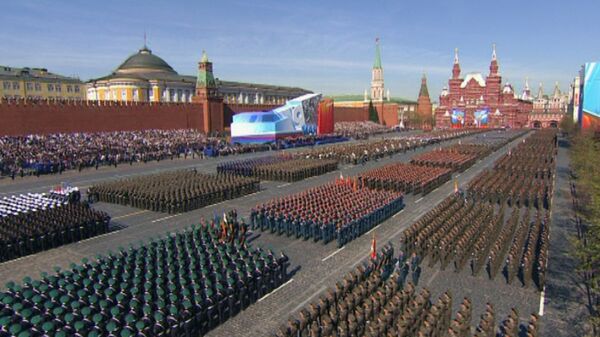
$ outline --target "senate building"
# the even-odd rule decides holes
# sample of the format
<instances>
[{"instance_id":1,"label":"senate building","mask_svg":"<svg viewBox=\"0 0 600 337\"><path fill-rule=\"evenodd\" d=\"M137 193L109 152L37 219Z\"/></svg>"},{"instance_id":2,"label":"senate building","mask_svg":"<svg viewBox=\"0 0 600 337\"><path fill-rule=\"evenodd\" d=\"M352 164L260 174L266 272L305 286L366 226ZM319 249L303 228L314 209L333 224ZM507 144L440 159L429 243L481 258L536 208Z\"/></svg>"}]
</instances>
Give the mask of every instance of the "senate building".
<instances>
[{"instance_id":1,"label":"senate building","mask_svg":"<svg viewBox=\"0 0 600 337\"><path fill-rule=\"evenodd\" d=\"M191 102L194 95L198 76L182 75L177 72L164 60L152 52L145 44L138 52L128 57L109 75L90 80L87 84L87 100L112 101L157 102ZM219 96L223 98L224 103L255 104L283 104L288 100L311 92L301 88L220 80L215 79ZM207 54L203 52L201 62L208 62Z\"/></svg>"}]
</instances>

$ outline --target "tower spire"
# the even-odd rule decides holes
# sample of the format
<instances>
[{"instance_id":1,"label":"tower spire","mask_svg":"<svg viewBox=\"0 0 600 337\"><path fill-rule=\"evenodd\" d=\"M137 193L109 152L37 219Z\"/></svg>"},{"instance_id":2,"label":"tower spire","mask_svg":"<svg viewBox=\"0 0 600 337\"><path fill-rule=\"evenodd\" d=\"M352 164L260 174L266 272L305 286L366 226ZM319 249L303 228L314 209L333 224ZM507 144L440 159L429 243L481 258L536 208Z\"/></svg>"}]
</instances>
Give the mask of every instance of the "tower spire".
<instances>
[{"instance_id":1,"label":"tower spire","mask_svg":"<svg viewBox=\"0 0 600 337\"><path fill-rule=\"evenodd\" d=\"M379 37L377 37L375 41L376 42L376 46L375 57L373 68L376 69L381 69L382 67L381 57L379 43Z\"/></svg>"},{"instance_id":2,"label":"tower spire","mask_svg":"<svg viewBox=\"0 0 600 337\"><path fill-rule=\"evenodd\" d=\"M372 72L371 89L371 99L374 101L380 102L384 100L384 87L383 70L382 66L380 49L379 44L379 38L376 38L375 43L376 41L375 60L373 66Z\"/></svg>"},{"instance_id":3,"label":"tower spire","mask_svg":"<svg viewBox=\"0 0 600 337\"><path fill-rule=\"evenodd\" d=\"M494 43L492 47L492 57L490 65L490 75L497 75L498 73L498 69L499 69L497 60L496 49L496 44Z\"/></svg>"},{"instance_id":4,"label":"tower spire","mask_svg":"<svg viewBox=\"0 0 600 337\"><path fill-rule=\"evenodd\" d=\"M453 79L457 79L459 78L461 69L460 69L458 53L458 48L455 48L454 63L452 73L452 77Z\"/></svg>"}]
</instances>

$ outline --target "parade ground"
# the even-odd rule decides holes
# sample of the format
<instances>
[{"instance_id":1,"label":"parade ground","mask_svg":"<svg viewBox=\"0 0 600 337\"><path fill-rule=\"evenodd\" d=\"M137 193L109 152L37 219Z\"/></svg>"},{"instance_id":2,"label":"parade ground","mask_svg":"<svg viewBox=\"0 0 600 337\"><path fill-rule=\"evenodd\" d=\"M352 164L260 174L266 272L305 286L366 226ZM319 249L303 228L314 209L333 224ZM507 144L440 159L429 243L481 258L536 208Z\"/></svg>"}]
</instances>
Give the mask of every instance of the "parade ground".
<instances>
[{"instance_id":1,"label":"parade ground","mask_svg":"<svg viewBox=\"0 0 600 337\"><path fill-rule=\"evenodd\" d=\"M407 194L404 198L405 208L367 233L340 248L333 242L326 244L294 239L260 231L250 232L248 239L253 245L278 252L283 250L289 258L291 276L289 280L228 321L209 332L208 336L271 336L282 323L331 287L359 264L368 259L373 236L380 247L390 242L397 249L401 232L455 191L453 181L457 180L459 188L464 188L470 180L487 168L514 146L528 137L528 133L480 160L474 165L462 173L454 173L452 179L425 196ZM556 181L553 203L548 272L545 291L540 292L534 287L522 287L520 283L507 284L504 278L475 277L465 272L456 273L452 268L441 270L423 265L422 273L414 280L418 287L428 287L435 299L448 289L454 296L454 311L463 297L468 296L472 300L474 322L483 313L486 303L493 303L497 314L506 315L512 307L518 309L521 321L526 321L531 313L541 315L542 336L579 336L583 328L579 317L585 309L583 291L579 286L572 259L569 255L569 236L573 230L570 224L569 163L565 142L561 142L558 152ZM84 258L90 258L153 238L183 230L191 225L236 208L239 215L247 219L251 208L271 199L292 194L332 181L340 176L353 176L370 169L394 162L408 162L413 155L432 150L439 145L435 144L361 165L341 165L336 171L293 183L262 181L259 192L185 213L167 214L100 202L93 204L93 208L107 212L112 217L110 231L106 234L6 262L0 264L0 285L12 280L19 281L27 276L38 277L41 272L51 273L54 267L68 268L72 262L78 263ZM0 180L0 196L31 192L46 192L54 186L66 181L85 192L88 187L98 182L138 175L180 169L195 169L200 172L214 173L218 164L232 159L227 157L205 159L169 160L151 163L89 169L79 172L72 171L59 175ZM235 159L266 157L270 152L237 155ZM451 140L440 145L449 145L459 140Z\"/></svg>"}]
</instances>

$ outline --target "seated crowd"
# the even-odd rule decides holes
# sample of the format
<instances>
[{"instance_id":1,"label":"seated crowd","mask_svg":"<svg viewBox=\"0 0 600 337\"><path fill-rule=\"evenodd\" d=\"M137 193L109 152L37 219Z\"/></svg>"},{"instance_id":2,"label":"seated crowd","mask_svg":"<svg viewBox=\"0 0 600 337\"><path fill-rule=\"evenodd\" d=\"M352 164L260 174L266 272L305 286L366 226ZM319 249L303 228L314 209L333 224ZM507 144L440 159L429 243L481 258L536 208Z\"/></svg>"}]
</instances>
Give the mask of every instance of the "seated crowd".
<instances>
[{"instance_id":1,"label":"seated crowd","mask_svg":"<svg viewBox=\"0 0 600 337\"><path fill-rule=\"evenodd\" d=\"M187 230L149 241L137 247L132 246L104 256L100 256L93 262L83 259L81 264L72 264L70 269L48 275L43 273L41 279L36 280L26 277L22 284L8 283L6 291L0 293L0 336L149 336L199 336L232 317L263 296L279 286L289 278L287 271L288 259L283 253L277 256L270 251L250 247L241 241L241 236L228 241L214 221L194 226ZM227 221L239 221L231 213Z\"/></svg>"},{"instance_id":2,"label":"seated crowd","mask_svg":"<svg viewBox=\"0 0 600 337\"><path fill-rule=\"evenodd\" d=\"M347 137L351 137L356 139L367 138L372 135L380 134L384 133L393 132L394 130L384 125L370 121L356 121L352 122L336 122L334 125L334 133Z\"/></svg>"},{"instance_id":3,"label":"seated crowd","mask_svg":"<svg viewBox=\"0 0 600 337\"><path fill-rule=\"evenodd\" d=\"M333 171L337 169L337 160L329 160L307 159L290 155L275 155L253 159L248 159L228 162L217 165L217 173L228 173L250 177L255 177L261 180L281 181L292 182L302 180L312 176L321 175Z\"/></svg>"},{"instance_id":4,"label":"seated crowd","mask_svg":"<svg viewBox=\"0 0 600 337\"><path fill-rule=\"evenodd\" d=\"M406 193L422 194L426 194L450 180L452 172L450 169L438 167L431 167L402 163L393 163L367 171L359 176L359 178L365 186L372 188L399 191Z\"/></svg>"},{"instance_id":5,"label":"seated crowd","mask_svg":"<svg viewBox=\"0 0 600 337\"><path fill-rule=\"evenodd\" d=\"M298 146L314 145L319 142L331 142L347 140L334 135L322 136L309 136L278 140L275 144L231 144L223 137L209 137L203 133L190 129L160 130L124 131L89 133L68 133L41 135L13 136L0 136L0 175L15 177L19 176L61 173L67 170L80 170L91 167L114 166L125 163L130 165L136 162L144 162L201 156L223 156Z\"/></svg>"},{"instance_id":6,"label":"seated crowd","mask_svg":"<svg viewBox=\"0 0 600 337\"><path fill-rule=\"evenodd\" d=\"M257 179L226 174L207 174L199 173L195 170L184 171L184 170L146 175L106 182L91 186L88 192L88 196L91 201L100 201L130 206L158 212L177 213L186 212L209 205L236 198L248 194L256 192L261 188Z\"/></svg>"},{"instance_id":7,"label":"seated crowd","mask_svg":"<svg viewBox=\"0 0 600 337\"><path fill-rule=\"evenodd\" d=\"M315 242L322 240L324 244L336 240L339 247L355 239L403 208L403 193L392 191L380 191L362 186L356 178L340 178L333 182L309 189L297 194L272 200L251 210L251 228L305 240L311 239Z\"/></svg>"},{"instance_id":8,"label":"seated crowd","mask_svg":"<svg viewBox=\"0 0 600 337\"><path fill-rule=\"evenodd\" d=\"M391 271L395 262L405 266L409 263L393 260L393 249L386 248L366 264L360 265L313 302L307 305L295 316L291 318L274 333L275 337L294 337L298 336L317 337L413 337L463 337L467 336L482 337L497 337L497 317L492 304L488 303L476 327L472 329L473 312L471 300L466 297L460 300L454 315L452 294L447 290L436 301L426 287L418 291L410 281L405 284L406 268L401 271ZM527 324L521 325L517 309L512 309L507 318L500 322L499 330L502 336L518 337L522 330L530 337L539 337L539 317L535 314L531 315Z\"/></svg>"},{"instance_id":9,"label":"seated crowd","mask_svg":"<svg viewBox=\"0 0 600 337\"><path fill-rule=\"evenodd\" d=\"M81 203L62 194L48 195L30 193L26 195L14 195L0 199L0 262L6 261L98 235L108 232L110 218L106 213L91 209L87 204Z\"/></svg>"}]
</instances>

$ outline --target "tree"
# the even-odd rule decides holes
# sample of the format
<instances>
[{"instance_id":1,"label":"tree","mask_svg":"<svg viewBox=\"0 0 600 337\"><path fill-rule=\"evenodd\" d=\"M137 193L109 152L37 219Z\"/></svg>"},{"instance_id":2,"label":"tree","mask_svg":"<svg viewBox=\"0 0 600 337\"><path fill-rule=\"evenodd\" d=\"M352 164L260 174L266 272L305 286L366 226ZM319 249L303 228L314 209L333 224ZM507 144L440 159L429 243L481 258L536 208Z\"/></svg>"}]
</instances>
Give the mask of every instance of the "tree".
<instances>
[{"instance_id":1,"label":"tree","mask_svg":"<svg viewBox=\"0 0 600 337\"><path fill-rule=\"evenodd\" d=\"M574 204L577 217L582 220L577 237L573 239L575 248L573 254L579 261L577 269L583 276L588 295L588 303L590 308L592 326L597 334L600 330L600 274L600 219L600 172L597 168L600 164L600 144L591 132L579 132L572 139L570 153L572 173L576 178L577 203Z\"/></svg>"},{"instance_id":2,"label":"tree","mask_svg":"<svg viewBox=\"0 0 600 337\"><path fill-rule=\"evenodd\" d=\"M559 126L561 130L563 133L571 135L576 129L577 125L574 123L572 115L566 113L560 122Z\"/></svg>"},{"instance_id":3,"label":"tree","mask_svg":"<svg viewBox=\"0 0 600 337\"><path fill-rule=\"evenodd\" d=\"M377 111L374 106L372 100L370 100L368 109L369 111L369 120L375 122L375 123L379 123L379 119Z\"/></svg>"}]
</instances>

